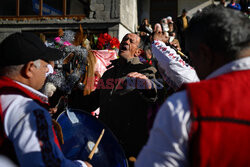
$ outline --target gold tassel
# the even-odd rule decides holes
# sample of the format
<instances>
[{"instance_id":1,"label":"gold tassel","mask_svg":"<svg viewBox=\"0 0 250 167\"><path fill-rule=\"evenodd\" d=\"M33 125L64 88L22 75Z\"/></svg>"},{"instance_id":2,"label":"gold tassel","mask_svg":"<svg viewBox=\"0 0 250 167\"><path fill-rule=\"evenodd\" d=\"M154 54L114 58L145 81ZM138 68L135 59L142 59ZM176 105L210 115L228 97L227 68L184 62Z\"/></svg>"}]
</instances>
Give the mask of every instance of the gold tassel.
<instances>
[{"instance_id":1,"label":"gold tassel","mask_svg":"<svg viewBox=\"0 0 250 167\"><path fill-rule=\"evenodd\" d=\"M54 127L54 129L56 133L58 139L61 145L64 144L63 133L62 134L62 129L60 125L60 124L53 119L52 120L52 124Z\"/></svg>"}]
</instances>

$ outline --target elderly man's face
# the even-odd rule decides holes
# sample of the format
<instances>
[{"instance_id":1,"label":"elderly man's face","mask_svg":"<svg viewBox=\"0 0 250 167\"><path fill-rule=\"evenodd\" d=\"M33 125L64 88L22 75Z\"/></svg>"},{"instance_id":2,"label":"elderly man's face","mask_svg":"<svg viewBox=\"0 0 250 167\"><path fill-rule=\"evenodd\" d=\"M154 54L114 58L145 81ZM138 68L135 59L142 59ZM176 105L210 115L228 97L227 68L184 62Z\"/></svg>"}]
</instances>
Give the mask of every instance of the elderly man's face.
<instances>
[{"instance_id":1,"label":"elderly man's face","mask_svg":"<svg viewBox=\"0 0 250 167\"><path fill-rule=\"evenodd\" d=\"M129 59L133 58L137 56L139 56L140 53L138 52L139 48L138 48L140 41L140 37L135 34L131 34L133 33L129 34L128 34L124 36L123 40L122 40L120 45L119 56L125 59Z\"/></svg>"},{"instance_id":2,"label":"elderly man's face","mask_svg":"<svg viewBox=\"0 0 250 167\"><path fill-rule=\"evenodd\" d=\"M40 60L40 67L33 66L36 68L32 68L33 77L32 78L32 83L31 81L32 85L31 85L34 89L38 90L41 89L45 82L46 78L46 74L48 71L48 63L42 60Z\"/></svg>"}]
</instances>

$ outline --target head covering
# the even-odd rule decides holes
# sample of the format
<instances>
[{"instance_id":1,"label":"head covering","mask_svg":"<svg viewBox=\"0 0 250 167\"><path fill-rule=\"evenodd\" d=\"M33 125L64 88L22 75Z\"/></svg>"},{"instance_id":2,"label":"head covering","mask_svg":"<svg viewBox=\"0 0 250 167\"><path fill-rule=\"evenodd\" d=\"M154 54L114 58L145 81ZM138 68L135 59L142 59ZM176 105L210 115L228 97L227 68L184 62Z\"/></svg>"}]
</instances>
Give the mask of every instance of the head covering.
<instances>
[{"instance_id":1,"label":"head covering","mask_svg":"<svg viewBox=\"0 0 250 167\"><path fill-rule=\"evenodd\" d=\"M20 65L28 63L30 61L34 61L40 59L41 59L48 62L49 61L53 61L62 58L62 52L57 49L53 48L46 47L46 46L40 38L33 33L29 33L27 32L19 33L19 32L11 35L4 39L2 43L0 45L0 66Z\"/></svg>"},{"instance_id":2,"label":"head covering","mask_svg":"<svg viewBox=\"0 0 250 167\"><path fill-rule=\"evenodd\" d=\"M154 27L154 32L158 31L156 32L162 32L162 28L160 24L158 23L156 23Z\"/></svg>"},{"instance_id":3,"label":"head covering","mask_svg":"<svg viewBox=\"0 0 250 167\"><path fill-rule=\"evenodd\" d=\"M165 19L172 21L172 17L170 16L169 16Z\"/></svg>"}]
</instances>

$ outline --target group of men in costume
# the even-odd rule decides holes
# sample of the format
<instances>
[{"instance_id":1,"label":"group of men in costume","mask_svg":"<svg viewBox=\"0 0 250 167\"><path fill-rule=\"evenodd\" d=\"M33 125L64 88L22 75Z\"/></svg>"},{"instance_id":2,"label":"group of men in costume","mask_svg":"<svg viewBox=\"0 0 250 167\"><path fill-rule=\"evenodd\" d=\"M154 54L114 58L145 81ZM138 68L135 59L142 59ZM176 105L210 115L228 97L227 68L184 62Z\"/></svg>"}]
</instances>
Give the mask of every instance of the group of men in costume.
<instances>
[{"instance_id":1,"label":"group of men in costume","mask_svg":"<svg viewBox=\"0 0 250 167\"><path fill-rule=\"evenodd\" d=\"M69 99L69 106L91 112L100 106L100 119L111 129L118 138L125 151L127 157L133 156L138 157L135 167L161 166L246 166L250 163L248 157L249 143L249 110L248 99L250 95L248 90L250 45L250 26L249 19L238 11L219 7L214 7L195 15L190 22L186 32L186 48L193 63L194 68L182 60L180 56L175 51L165 44L168 39L163 34L155 32L153 36L152 51L157 60L161 74L168 84L176 90L180 89L185 83L194 82L184 86L182 91L176 93L169 97L158 112L148 140L147 123L147 115L146 111L149 105L157 99L157 92L161 87L155 79L156 69L152 66L141 63L138 57L142 51L139 37L135 34L126 34L121 43L119 53L119 59L112 61L110 67L102 76L100 85L89 95L83 96L82 92L72 92ZM1 138L0 143L1 153L9 157L22 166L92 166L88 163L80 160L74 161L66 159L61 151L53 128L48 110L47 97L38 91L44 85L48 61L53 61L59 59L61 54L58 50L45 47L39 38L29 33L15 33L4 40L0 46L0 54L1 58L0 69ZM6 154L8 148L13 148L11 156Z\"/></svg>"}]
</instances>

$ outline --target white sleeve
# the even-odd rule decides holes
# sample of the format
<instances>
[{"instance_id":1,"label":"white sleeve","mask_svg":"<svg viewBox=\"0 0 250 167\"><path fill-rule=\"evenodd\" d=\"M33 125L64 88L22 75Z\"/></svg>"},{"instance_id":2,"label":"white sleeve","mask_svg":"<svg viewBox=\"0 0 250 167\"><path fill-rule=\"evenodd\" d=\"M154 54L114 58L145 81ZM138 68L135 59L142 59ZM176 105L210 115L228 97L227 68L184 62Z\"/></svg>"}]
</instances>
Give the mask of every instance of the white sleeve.
<instances>
[{"instance_id":1,"label":"white sleeve","mask_svg":"<svg viewBox=\"0 0 250 167\"><path fill-rule=\"evenodd\" d=\"M46 110L29 98L25 98L19 95L2 95L1 98L2 109L5 114L4 119L4 126L5 132L8 138L12 141L20 166L30 166L34 167L39 166L46 166L50 165L54 166L59 163L61 167L66 167L70 166L75 167L83 166L86 164L82 161L73 161L66 159L61 151L56 144L54 140L54 134L52 130L52 125L51 118L47 110ZM38 117L43 120L38 122Z\"/></svg>"},{"instance_id":2,"label":"white sleeve","mask_svg":"<svg viewBox=\"0 0 250 167\"><path fill-rule=\"evenodd\" d=\"M164 102L157 114L154 123L153 127L150 133L150 136L146 145L144 146L136 160L135 167L144 167L148 166L153 167L179 167L188 166L187 156L188 140L188 135L190 128L190 115L189 106L185 90L172 95L168 100Z\"/></svg>"},{"instance_id":3,"label":"white sleeve","mask_svg":"<svg viewBox=\"0 0 250 167\"><path fill-rule=\"evenodd\" d=\"M188 64L177 54L175 50L166 45L165 43L161 41L155 40L152 44L152 52L154 56L155 56L158 62L158 64L159 70L163 78L167 83L169 86L176 90L177 89L184 83L196 82L200 80L199 79L197 75L195 70Z\"/></svg>"}]
</instances>

